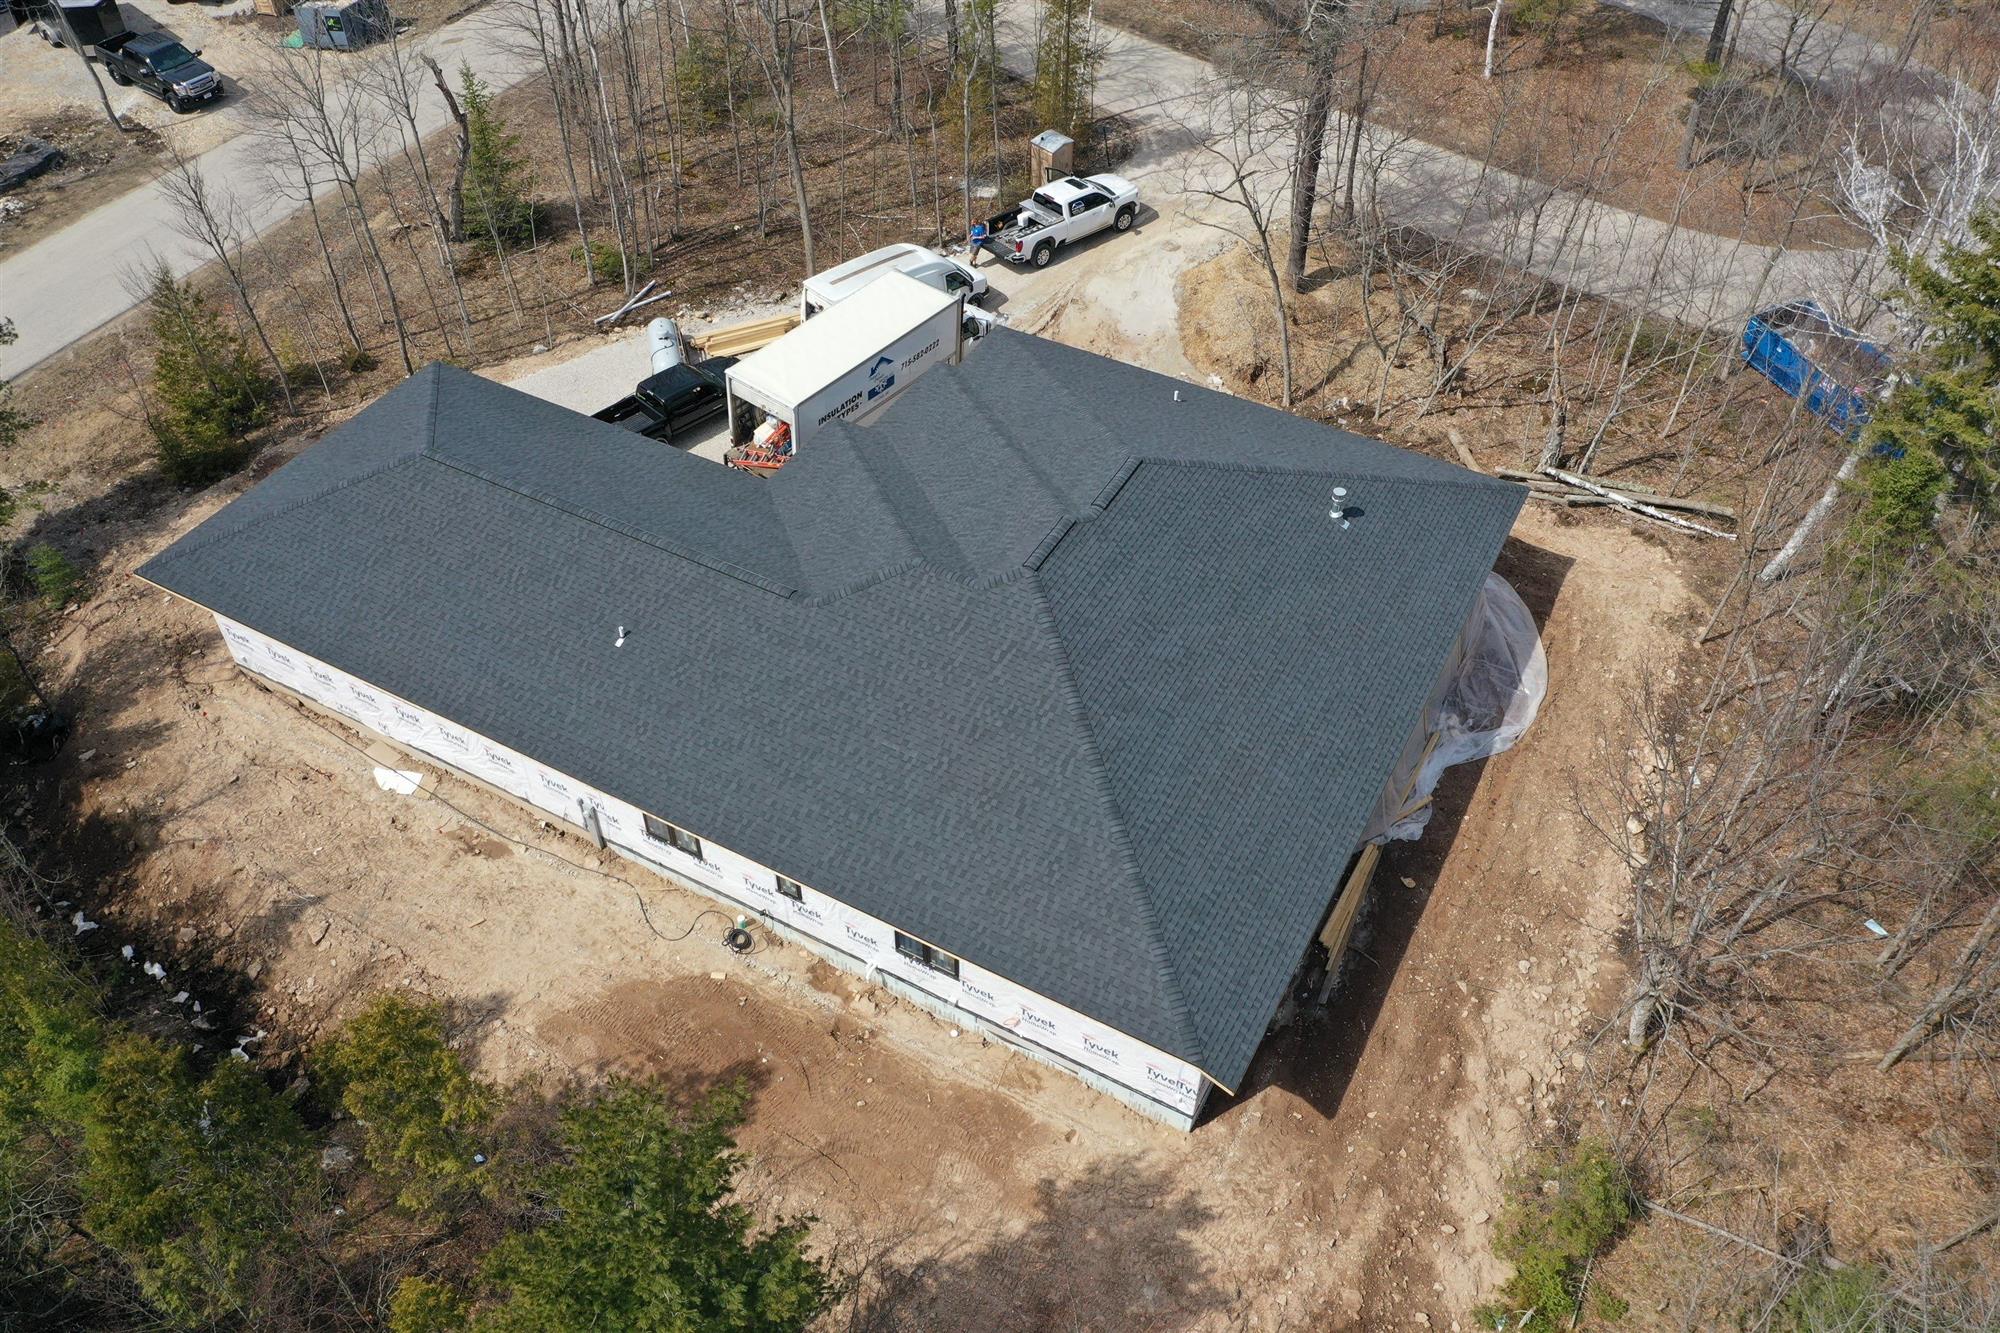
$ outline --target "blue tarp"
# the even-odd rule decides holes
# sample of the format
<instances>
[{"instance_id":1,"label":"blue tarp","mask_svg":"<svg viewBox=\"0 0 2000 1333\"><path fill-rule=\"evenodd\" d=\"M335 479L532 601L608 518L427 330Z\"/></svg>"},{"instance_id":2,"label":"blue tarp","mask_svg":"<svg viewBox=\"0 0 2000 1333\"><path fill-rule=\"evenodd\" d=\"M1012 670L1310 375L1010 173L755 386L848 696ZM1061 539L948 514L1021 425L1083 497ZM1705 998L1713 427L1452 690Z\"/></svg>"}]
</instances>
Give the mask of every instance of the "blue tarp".
<instances>
[{"instance_id":1,"label":"blue tarp","mask_svg":"<svg viewBox=\"0 0 2000 1333\"><path fill-rule=\"evenodd\" d=\"M1869 419L1871 402L1885 382L1892 364L1886 351L1832 320L1814 301L1799 301L1762 311L1748 319L1743 336L1744 361L1789 395L1803 398L1806 410L1824 420L1829 427L1853 439Z\"/></svg>"}]
</instances>

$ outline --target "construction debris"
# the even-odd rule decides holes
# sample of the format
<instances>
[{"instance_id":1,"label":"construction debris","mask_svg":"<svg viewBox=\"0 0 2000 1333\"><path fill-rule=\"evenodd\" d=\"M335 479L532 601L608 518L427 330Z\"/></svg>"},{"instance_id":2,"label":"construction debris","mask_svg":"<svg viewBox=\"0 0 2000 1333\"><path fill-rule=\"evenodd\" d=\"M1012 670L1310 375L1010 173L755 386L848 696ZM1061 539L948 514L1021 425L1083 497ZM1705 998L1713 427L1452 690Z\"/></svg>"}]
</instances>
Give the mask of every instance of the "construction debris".
<instances>
[{"instance_id":1,"label":"construction debris","mask_svg":"<svg viewBox=\"0 0 2000 1333\"><path fill-rule=\"evenodd\" d=\"M1608 488L1574 473L1551 467L1542 470L1548 475L1601 497L1622 508L1676 528L1733 541L1736 535L1680 518L1667 512L1656 503L1650 504Z\"/></svg>"},{"instance_id":2,"label":"construction debris","mask_svg":"<svg viewBox=\"0 0 2000 1333\"><path fill-rule=\"evenodd\" d=\"M669 298L673 295L671 290L651 294L657 285L656 280L649 280L620 307L612 312L596 317L593 322L600 326L614 324L631 312Z\"/></svg>"},{"instance_id":3,"label":"construction debris","mask_svg":"<svg viewBox=\"0 0 2000 1333\"><path fill-rule=\"evenodd\" d=\"M689 344L704 357L741 356L762 347L789 332L800 323L800 317L794 313L738 322L689 337Z\"/></svg>"}]
</instances>

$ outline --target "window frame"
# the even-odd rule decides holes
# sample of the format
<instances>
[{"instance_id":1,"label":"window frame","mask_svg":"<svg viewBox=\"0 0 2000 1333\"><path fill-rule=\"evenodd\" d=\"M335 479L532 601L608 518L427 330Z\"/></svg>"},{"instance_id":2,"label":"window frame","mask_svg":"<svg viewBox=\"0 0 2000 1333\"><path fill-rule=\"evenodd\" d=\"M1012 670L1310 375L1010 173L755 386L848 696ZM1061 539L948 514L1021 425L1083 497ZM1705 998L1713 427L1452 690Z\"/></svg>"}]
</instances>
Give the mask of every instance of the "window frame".
<instances>
[{"instance_id":1,"label":"window frame","mask_svg":"<svg viewBox=\"0 0 2000 1333\"><path fill-rule=\"evenodd\" d=\"M893 935L895 951L901 957L954 980L959 979L961 960L955 955L899 930L894 930Z\"/></svg>"},{"instance_id":2,"label":"window frame","mask_svg":"<svg viewBox=\"0 0 2000 1333\"><path fill-rule=\"evenodd\" d=\"M643 831L649 840L674 849L697 860L703 860L703 845L701 839L687 830L649 813L641 812Z\"/></svg>"},{"instance_id":3,"label":"window frame","mask_svg":"<svg viewBox=\"0 0 2000 1333\"><path fill-rule=\"evenodd\" d=\"M774 872L775 890L778 896L790 901L803 902L803 886L796 881L786 876Z\"/></svg>"}]
</instances>

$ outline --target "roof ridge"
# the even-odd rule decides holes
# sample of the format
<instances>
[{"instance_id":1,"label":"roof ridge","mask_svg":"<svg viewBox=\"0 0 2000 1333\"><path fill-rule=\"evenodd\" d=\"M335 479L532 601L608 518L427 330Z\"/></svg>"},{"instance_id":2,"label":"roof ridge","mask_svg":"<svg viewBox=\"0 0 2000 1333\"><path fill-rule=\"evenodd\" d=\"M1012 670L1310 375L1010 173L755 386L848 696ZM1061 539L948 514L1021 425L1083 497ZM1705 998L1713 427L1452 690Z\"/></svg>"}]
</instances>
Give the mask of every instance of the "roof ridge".
<instances>
[{"instance_id":1,"label":"roof ridge","mask_svg":"<svg viewBox=\"0 0 2000 1333\"><path fill-rule=\"evenodd\" d=\"M1058 685L1075 727L1087 771L1109 823L1116 854L1135 893L1139 921L1145 933L1148 953L1154 957L1168 1007L1178 1027L1185 1050L1174 1052L1200 1068L1209 1063L1190 1008L1181 989L1172 951L1168 948L1133 847L1129 829L1114 794L1109 775L1046 590L1038 573L1030 572L1025 576L1044 636L1056 663Z\"/></svg>"},{"instance_id":2,"label":"roof ridge","mask_svg":"<svg viewBox=\"0 0 2000 1333\"><path fill-rule=\"evenodd\" d=\"M843 426L846 444L901 532L921 559L936 568L968 582L975 571L971 561L912 470L886 438Z\"/></svg>"},{"instance_id":3,"label":"roof ridge","mask_svg":"<svg viewBox=\"0 0 2000 1333\"><path fill-rule=\"evenodd\" d=\"M1398 485L1437 487L1454 490L1507 488L1517 485L1503 479L1466 471L1466 478L1401 476L1375 472L1269 464L1258 464L1222 459L1189 459L1148 455L1136 455L1134 463L1216 471L1239 472L1263 475L1324 477L1330 480L1359 480ZM1418 455L1445 466L1457 466L1428 455Z\"/></svg>"},{"instance_id":4,"label":"roof ridge","mask_svg":"<svg viewBox=\"0 0 2000 1333\"><path fill-rule=\"evenodd\" d=\"M752 570L679 544L598 512L531 489L451 458L426 452L424 460L472 477L513 494L613 532L785 599L796 596L800 590Z\"/></svg>"}]
</instances>

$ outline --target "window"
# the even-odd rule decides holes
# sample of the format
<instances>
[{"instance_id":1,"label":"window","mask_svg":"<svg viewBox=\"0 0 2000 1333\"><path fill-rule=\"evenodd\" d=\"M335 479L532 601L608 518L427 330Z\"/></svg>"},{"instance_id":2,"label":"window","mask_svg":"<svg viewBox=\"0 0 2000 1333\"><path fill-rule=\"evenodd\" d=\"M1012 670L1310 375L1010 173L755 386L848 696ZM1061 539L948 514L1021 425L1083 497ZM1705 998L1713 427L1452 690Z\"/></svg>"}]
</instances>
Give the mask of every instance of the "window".
<instances>
[{"instance_id":1,"label":"window","mask_svg":"<svg viewBox=\"0 0 2000 1333\"><path fill-rule=\"evenodd\" d=\"M695 836L676 826L647 814L643 816L645 832L650 838L670 846L696 859L702 859L703 851L701 841Z\"/></svg>"},{"instance_id":2,"label":"window","mask_svg":"<svg viewBox=\"0 0 2000 1333\"><path fill-rule=\"evenodd\" d=\"M797 882L779 874L776 878L776 891L782 897L795 901L803 901L803 887Z\"/></svg>"},{"instance_id":3,"label":"window","mask_svg":"<svg viewBox=\"0 0 2000 1333\"><path fill-rule=\"evenodd\" d=\"M953 955L900 932L896 932L894 937L895 947L900 954L932 970L955 979L959 976L959 959Z\"/></svg>"},{"instance_id":4,"label":"window","mask_svg":"<svg viewBox=\"0 0 2000 1333\"><path fill-rule=\"evenodd\" d=\"M947 293L954 293L969 286L969 281L960 273L954 271L947 274L945 278L945 289Z\"/></svg>"}]
</instances>

